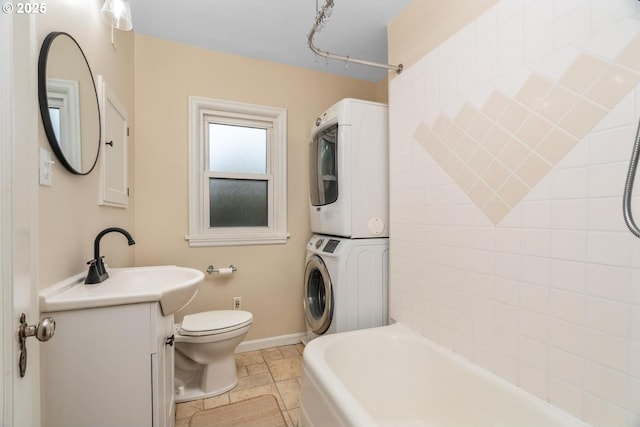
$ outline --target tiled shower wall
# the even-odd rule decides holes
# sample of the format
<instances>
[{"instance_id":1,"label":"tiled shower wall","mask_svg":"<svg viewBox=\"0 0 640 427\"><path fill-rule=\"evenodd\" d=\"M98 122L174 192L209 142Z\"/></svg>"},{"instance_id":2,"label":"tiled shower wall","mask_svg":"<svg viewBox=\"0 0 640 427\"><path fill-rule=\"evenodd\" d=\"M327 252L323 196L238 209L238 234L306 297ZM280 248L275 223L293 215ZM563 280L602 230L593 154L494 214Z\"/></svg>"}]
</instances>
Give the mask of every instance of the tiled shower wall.
<instances>
[{"instance_id":1,"label":"tiled shower wall","mask_svg":"<svg viewBox=\"0 0 640 427\"><path fill-rule=\"evenodd\" d=\"M597 427L640 427L640 241L625 229L621 204L625 178L640 112L640 3L635 0L503 0L390 82L391 292L391 317L485 368ZM640 196L633 200L640 221Z\"/></svg>"}]
</instances>

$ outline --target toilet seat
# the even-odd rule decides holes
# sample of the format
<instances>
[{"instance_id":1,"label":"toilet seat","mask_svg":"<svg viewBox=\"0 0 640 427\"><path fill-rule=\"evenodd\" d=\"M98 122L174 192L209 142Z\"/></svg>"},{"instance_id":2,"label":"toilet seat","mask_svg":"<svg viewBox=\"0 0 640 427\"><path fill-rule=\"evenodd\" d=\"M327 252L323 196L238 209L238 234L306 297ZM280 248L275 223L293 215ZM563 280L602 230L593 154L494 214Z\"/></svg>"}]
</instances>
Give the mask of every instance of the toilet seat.
<instances>
[{"instance_id":1,"label":"toilet seat","mask_svg":"<svg viewBox=\"0 0 640 427\"><path fill-rule=\"evenodd\" d=\"M184 336L198 336L217 335L243 328L252 324L252 313L240 310L214 310L185 316L179 327L179 333Z\"/></svg>"}]
</instances>

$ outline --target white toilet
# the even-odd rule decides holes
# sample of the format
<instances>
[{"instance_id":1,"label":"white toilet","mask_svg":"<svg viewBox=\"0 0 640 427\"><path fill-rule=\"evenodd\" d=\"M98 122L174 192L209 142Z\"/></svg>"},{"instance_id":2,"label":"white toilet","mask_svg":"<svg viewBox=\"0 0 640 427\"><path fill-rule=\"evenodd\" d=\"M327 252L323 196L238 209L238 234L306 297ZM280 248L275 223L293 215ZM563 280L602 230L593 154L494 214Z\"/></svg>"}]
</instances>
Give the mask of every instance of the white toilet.
<instances>
[{"instance_id":1,"label":"white toilet","mask_svg":"<svg viewBox=\"0 0 640 427\"><path fill-rule=\"evenodd\" d=\"M234 354L237 346L246 336L252 326L252 314L246 311L238 310L214 310L185 316L181 324L177 324L175 328L175 379L176 391L175 402L181 402L209 397L221 394L233 388L237 383L236 367Z\"/></svg>"}]
</instances>

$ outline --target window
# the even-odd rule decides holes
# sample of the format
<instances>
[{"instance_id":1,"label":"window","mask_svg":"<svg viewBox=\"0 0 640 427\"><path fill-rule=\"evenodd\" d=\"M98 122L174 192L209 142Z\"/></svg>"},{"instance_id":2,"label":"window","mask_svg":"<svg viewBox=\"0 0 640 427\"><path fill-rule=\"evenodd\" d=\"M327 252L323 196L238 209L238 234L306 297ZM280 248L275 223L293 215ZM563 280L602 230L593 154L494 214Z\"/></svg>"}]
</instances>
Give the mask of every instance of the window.
<instances>
[{"instance_id":1,"label":"window","mask_svg":"<svg viewBox=\"0 0 640 427\"><path fill-rule=\"evenodd\" d=\"M252 105L190 96L189 103L190 124L189 147L189 233L186 237L191 246L213 246L285 243L287 239L286 154L287 150L286 131L286 110L280 108Z\"/></svg>"}]
</instances>

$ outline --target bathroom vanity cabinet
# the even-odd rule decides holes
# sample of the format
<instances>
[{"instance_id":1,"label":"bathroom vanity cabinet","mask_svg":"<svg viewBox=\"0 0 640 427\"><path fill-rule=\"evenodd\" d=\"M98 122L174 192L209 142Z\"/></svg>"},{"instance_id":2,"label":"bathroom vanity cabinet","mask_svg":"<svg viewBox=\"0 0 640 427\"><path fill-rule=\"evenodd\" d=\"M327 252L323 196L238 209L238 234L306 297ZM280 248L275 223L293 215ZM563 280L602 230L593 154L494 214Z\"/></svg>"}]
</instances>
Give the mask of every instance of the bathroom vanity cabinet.
<instances>
[{"instance_id":1,"label":"bathroom vanity cabinet","mask_svg":"<svg viewBox=\"0 0 640 427\"><path fill-rule=\"evenodd\" d=\"M174 425L174 349L172 340L174 315L163 316L159 302L152 302L45 313L42 316L53 316L56 322L55 337L41 349L42 426L47 427L128 427L170 427Z\"/></svg>"}]
</instances>

